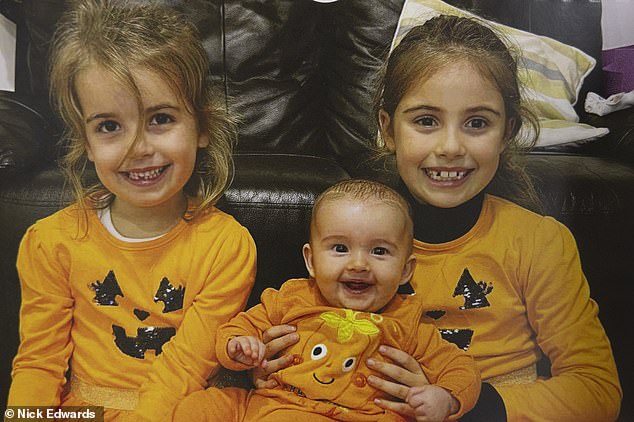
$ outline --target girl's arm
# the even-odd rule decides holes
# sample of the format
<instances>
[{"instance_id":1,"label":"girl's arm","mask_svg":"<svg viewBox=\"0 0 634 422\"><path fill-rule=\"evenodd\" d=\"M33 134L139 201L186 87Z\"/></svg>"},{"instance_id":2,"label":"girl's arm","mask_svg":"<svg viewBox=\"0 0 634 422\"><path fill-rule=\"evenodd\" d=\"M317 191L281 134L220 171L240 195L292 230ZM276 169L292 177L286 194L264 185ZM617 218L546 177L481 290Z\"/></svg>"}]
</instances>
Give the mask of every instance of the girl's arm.
<instances>
[{"instance_id":1,"label":"girl's arm","mask_svg":"<svg viewBox=\"0 0 634 422\"><path fill-rule=\"evenodd\" d=\"M509 420L608 421L617 419L622 393L610 345L603 328L598 318L598 307L590 297L589 286L582 272L578 251L573 236L566 227L550 218L544 218L534 234L533 256L527 257L529 266L520 272L527 275L525 280L520 280L525 300L528 318L536 334L538 344L551 361L551 378L524 385L505 385L496 388L504 402Z\"/></svg>"},{"instance_id":2,"label":"girl's arm","mask_svg":"<svg viewBox=\"0 0 634 422\"><path fill-rule=\"evenodd\" d=\"M27 231L20 245L17 261L17 268L20 279L22 300L20 314L20 345L13 363L12 380L8 401L8 406L59 406L72 346L70 335L73 313L73 301L67 279L67 272L62 262L66 256L63 250L57 250L46 242L46 233L39 230L37 224Z\"/></svg>"},{"instance_id":3,"label":"girl's arm","mask_svg":"<svg viewBox=\"0 0 634 422\"><path fill-rule=\"evenodd\" d=\"M521 287L524 293L528 316L537 335L537 340L541 348L551 361L552 378L528 384L500 386L496 388L486 383L482 384L481 394L473 411L464 416L463 420L480 420L477 415L484 415L486 420L495 421L517 420L598 421L611 421L616 419L619 411L622 394L614 361L608 340L597 316L598 311L596 303L590 299L588 284L581 270L579 256L574 238L567 228L550 218L545 218L535 232L532 258L527 256L528 268L519 272L530 275ZM376 388L400 398L407 388L416 385L421 385L416 373L408 362L414 359L403 351L390 350L394 364L383 363L373 368L393 381L370 376L368 380ZM405 402L393 405L405 407Z\"/></svg>"},{"instance_id":4,"label":"girl's arm","mask_svg":"<svg viewBox=\"0 0 634 422\"><path fill-rule=\"evenodd\" d=\"M216 334L219 327L241 311L245 305L255 279L256 251L253 239L245 228L236 224L225 229L213 243L213 249L220 251L213 262L212 267L199 269L208 273L205 286L195 298L191 306L187 309L175 336L164 346L161 354L148 374L148 380L141 386L139 402L133 416L137 420L147 419L153 421L170 420L176 403L186 395L207 387L207 380L217 372L219 365L215 351ZM207 243L205 251L210 248Z\"/></svg>"}]
</instances>

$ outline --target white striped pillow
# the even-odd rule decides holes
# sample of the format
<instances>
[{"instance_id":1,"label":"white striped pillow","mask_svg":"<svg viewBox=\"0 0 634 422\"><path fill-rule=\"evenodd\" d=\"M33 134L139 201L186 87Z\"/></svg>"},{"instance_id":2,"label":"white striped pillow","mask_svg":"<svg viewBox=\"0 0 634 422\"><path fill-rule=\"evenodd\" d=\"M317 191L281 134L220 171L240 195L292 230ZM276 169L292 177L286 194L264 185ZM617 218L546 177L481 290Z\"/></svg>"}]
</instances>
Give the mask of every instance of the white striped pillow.
<instances>
[{"instance_id":1,"label":"white striped pillow","mask_svg":"<svg viewBox=\"0 0 634 422\"><path fill-rule=\"evenodd\" d=\"M609 132L607 128L599 128L579 123L579 118L573 106L576 102L585 77L590 73L596 64L595 59L577 48L562 43L551 38L534 34L480 18L499 31L512 43L521 49L522 57L518 64L520 81L523 83L525 100L531 105L540 122L540 135L537 145L543 147L585 141L605 135ZM406 0L401 13L392 46L392 50L412 27L419 25L436 16L443 14L474 17L472 13L462 10L438 0Z\"/></svg>"}]
</instances>

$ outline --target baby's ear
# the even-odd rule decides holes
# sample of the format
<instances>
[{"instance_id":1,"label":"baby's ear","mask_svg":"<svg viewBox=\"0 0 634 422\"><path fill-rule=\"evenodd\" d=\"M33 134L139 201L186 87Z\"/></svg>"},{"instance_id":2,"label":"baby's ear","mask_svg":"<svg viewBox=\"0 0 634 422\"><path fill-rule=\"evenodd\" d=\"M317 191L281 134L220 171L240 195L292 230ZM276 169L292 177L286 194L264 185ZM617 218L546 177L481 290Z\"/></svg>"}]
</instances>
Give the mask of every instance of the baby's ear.
<instances>
[{"instance_id":1,"label":"baby's ear","mask_svg":"<svg viewBox=\"0 0 634 422\"><path fill-rule=\"evenodd\" d=\"M403 270L402 278L400 283L398 284L403 285L410 281L412 276L416 265L416 259L414 255L412 255L414 254L410 255L405 264Z\"/></svg>"},{"instance_id":2,"label":"baby's ear","mask_svg":"<svg viewBox=\"0 0 634 422\"><path fill-rule=\"evenodd\" d=\"M312 257L312 250L309 243L307 243L303 245L302 251L305 264L307 270L311 278L315 278L314 266L313 268Z\"/></svg>"}]
</instances>

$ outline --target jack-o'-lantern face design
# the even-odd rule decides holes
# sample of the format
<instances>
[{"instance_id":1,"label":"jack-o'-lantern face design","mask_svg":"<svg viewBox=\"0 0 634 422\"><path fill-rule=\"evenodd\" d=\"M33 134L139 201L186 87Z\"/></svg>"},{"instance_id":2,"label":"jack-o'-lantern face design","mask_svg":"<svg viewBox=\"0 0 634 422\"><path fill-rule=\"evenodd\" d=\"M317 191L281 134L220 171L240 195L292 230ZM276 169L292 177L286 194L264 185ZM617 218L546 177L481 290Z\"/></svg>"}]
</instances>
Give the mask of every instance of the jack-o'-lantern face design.
<instances>
[{"instance_id":1,"label":"jack-o'-lantern face design","mask_svg":"<svg viewBox=\"0 0 634 422\"><path fill-rule=\"evenodd\" d=\"M368 385L366 379L371 372L365 364L366 359L375 353L380 344L380 330L377 325L382 321L381 315L357 312L347 309L344 316L337 312L324 312L318 317L299 322L297 328L300 333L300 341L287 352L295 355L295 364L274 374L282 385L288 386L290 390L297 391L309 398L319 400L328 400L344 406L358 408L375 396L376 390ZM371 319L356 318L361 314Z\"/></svg>"},{"instance_id":2,"label":"jack-o'-lantern face design","mask_svg":"<svg viewBox=\"0 0 634 422\"><path fill-rule=\"evenodd\" d=\"M176 333L176 327L157 327L149 326L137 328L136 336L127 335L125 328L116 324L112 324L114 343L120 351L129 356L139 359L145 358L145 352L152 349L157 356L161 353L163 345L169 341ZM88 285L95 293L94 302L101 306L119 306L117 296L125 297L119 285L114 272L110 271L103 282L97 281ZM184 287L175 288L165 276L161 281L157 291L153 298L154 303L164 302L162 313L178 311L183 308ZM132 311L139 321L143 321L150 316L150 312L136 308Z\"/></svg>"}]
</instances>

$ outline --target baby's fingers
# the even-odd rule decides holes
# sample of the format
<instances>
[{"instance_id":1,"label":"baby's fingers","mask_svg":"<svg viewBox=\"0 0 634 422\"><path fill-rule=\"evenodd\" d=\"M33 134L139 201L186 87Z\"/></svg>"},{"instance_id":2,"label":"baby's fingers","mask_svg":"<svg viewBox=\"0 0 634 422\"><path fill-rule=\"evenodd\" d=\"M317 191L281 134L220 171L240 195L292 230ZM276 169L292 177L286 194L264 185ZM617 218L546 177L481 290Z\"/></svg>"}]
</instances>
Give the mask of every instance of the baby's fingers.
<instances>
[{"instance_id":1,"label":"baby's fingers","mask_svg":"<svg viewBox=\"0 0 634 422\"><path fill-rule=\"evenodd\" d=\"M240 343L237 339L233 339L228 342L227 347L227 354L233 359L237 358L238 356L242 351L242 349Z\"/></svg>"},{"instance_id":2,"label":"baby's fingers","mask_svg":"<svg viewBox=\"0 0 634 422\"><path fill-rule=\"evenodd\" d=\"M266 351L266 345L261 342L257 337L248 336L243 338L242 343L244 356L249 360L249 364L256 366L264 367L266 363L265 355Z\"/></svg>"},{"instance_id":3,"label":"baby's fingers","mask_svg":"<svg viewBox=\"0 0 634 422\"><path fill-rule=\"evenodd\" d=\"M258 363L261 359L261 354L263 357L263 351L264 347L260 348L260 343L258 339L254 337L247 337L247 342L243 346L243 350L246 356L248 356L254 363Z\"/></svg>"},{"instance_id":4,"label":"baby's fingers","mask_svg":"<svg viewBox=\"0 0 634 422\"><path fill-rule=\"evenodd\" d=\"M237 351L237 352L241 352L243 356L247 357L251 357L251 350L250 345L248 339L245 338L241 340L243 341L238 342Z\"/></svg>"}]
</instances>

